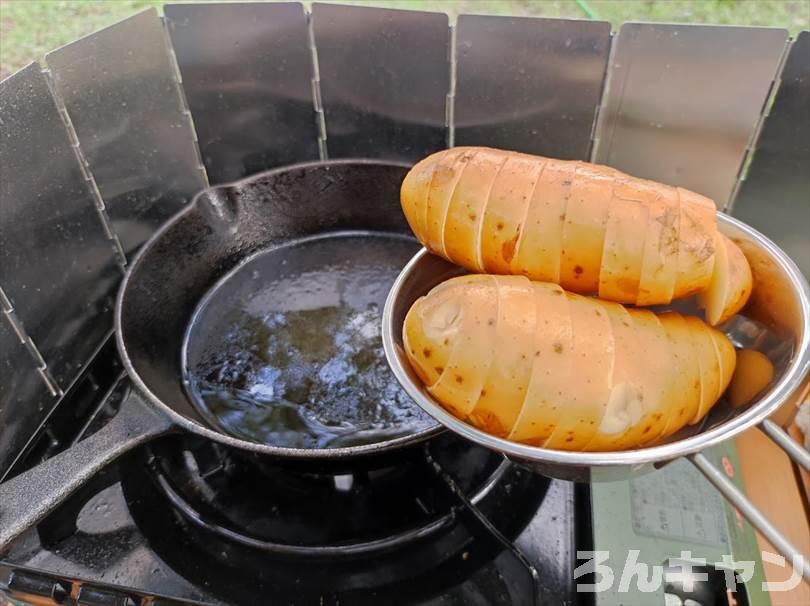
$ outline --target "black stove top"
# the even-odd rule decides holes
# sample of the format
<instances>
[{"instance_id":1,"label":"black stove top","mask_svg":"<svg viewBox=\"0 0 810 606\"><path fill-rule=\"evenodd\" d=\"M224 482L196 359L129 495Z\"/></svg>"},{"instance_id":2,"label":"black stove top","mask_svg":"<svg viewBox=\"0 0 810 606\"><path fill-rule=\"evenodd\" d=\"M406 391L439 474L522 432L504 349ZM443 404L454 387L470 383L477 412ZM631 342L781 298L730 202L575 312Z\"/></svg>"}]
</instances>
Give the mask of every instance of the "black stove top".
<instances>
[{"instance_id":1,"label":"black stove top","mask_svg":"<svg viewBox=\"0 0 810 606\"><path fill-rule=\"evenodd\" d=\"M577 549L589 549L590 536L587 489L535 475L493 454L447 433L374 467L337 471L279 466L200 438L171 436L142 447L96 477L38 527L20 537L0 559L0 580L12 596L47 596L54 603L142 605L178 602L208 604L376 604L472 605L575 604L573 573ZM78 399L72 407L61 406L54 418L62 434L47 429L14 471L20 471L92 431L113 413L129 385L109 360L100 371L96 363L71 396Z\"/></svg>"}]
</instances>

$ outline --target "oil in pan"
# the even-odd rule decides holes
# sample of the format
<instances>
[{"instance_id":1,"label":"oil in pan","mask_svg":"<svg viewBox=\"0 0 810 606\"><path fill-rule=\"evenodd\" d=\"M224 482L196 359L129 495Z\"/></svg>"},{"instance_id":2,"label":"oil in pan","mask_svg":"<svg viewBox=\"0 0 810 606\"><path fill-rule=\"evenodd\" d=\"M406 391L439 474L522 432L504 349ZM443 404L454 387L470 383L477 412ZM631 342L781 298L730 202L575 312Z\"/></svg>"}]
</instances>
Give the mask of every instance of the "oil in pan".
<instances>
[{"instance_id":1,"label":"oil in pan","mask_svg":"<svg viewBox=\"0 0 810 606\"><path fill-rule=\"evenodd\" d=\"M380 333L381 315L386 295L400 271L419 247L414 240L397 234L373 232L338 232L296 241L252 256L219 281L200 302L189 326L183 348L184 383L189 395L212 425L236 437L277 446L300 448L335 448L383 441L422 430L435 422L413 403L392 375L385 360Z\"/></svg>"}]
</instances>

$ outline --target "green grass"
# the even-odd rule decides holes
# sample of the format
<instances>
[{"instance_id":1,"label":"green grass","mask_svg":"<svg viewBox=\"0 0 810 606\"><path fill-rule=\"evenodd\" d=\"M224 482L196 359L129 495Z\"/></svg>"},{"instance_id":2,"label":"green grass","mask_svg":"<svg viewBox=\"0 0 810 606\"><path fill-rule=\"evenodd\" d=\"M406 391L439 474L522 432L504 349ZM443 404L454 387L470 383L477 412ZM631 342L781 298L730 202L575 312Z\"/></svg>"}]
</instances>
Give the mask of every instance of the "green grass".
<instances>
[{"instance_id":1,"label":"green grass","mask_svg":"<svg viewBox=\"0 0 810 606\"><path fill-rule=\"evenodd\" d=\"M585 5L599 19L608 20L617 28L623 21L656 21L774 26L786 28L794 35L801 30L810 28L810 1L802 0L588 0L578 2L574 0L349 0L345 3L448 12L453 17L461 13L587 18ZM0 0L0 80L32 61L41 58L46 52L149 7L162 7L163 0Z\"/></svg>"}]
</instances>

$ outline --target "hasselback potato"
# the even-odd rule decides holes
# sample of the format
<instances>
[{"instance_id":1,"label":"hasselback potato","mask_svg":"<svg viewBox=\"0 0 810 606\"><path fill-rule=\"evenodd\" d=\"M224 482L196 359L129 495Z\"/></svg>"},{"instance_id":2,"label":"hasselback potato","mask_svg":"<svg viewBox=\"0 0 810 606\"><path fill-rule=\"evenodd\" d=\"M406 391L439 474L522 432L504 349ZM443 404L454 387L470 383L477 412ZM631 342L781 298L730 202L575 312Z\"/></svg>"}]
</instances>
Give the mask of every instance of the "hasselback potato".
<instances>
[{"instance_id":1,"label":"hasselback potato","mask_svg":"<svg viewBox=\"0 0 810 606\"><path fill-rule=\"evenodd\" d=\"M557 283L569 291L633 305L669 304L672 300L699 293L711 325L725 321L742 308L751 292L751 269L739 248L718 231L715 204L700 194L629 176L611 168L578 161L564 161L487 148L458 147L436 153L419 162L406 176L401 189L402 208L415 235L429 250L476 273L525 275L532 280Z\"/></svg>"},{"instance_id":2,"label":"hasselback potato","mask_svg":"<svg viewBox=\"0 0 810 606\"><path fill-rule=\"evenodd\" d=\"M735 351L728 338L699 319L670 312L657 315L646 309L627 309L618 304L568 293L557 284L533 282L522 276L482 275L471 274L447 280L416 301L405 318L403 337L406 356L432 396L454 415L496 436L538 446L569 450L621 450L646 445L702 420L726 388L735 368Z\"/></svg>"}]
</instances>

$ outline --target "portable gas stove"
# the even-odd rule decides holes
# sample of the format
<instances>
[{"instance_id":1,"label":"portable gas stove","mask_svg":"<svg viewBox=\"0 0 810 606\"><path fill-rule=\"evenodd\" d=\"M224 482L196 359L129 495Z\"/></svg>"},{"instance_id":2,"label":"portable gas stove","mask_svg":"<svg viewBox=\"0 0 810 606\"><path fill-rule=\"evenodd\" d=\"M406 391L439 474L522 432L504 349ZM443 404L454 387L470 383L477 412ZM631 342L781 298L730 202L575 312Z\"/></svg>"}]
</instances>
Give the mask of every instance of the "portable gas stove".
<instances>
[{"instance_id":1,"label":"portable gas stove","mask_svg":"<svg viewBox=\"0 0 810 606\"><path fill-rule=\"evenodd\" d=\"M188 602L206 604L304 603L527 604L575 600L572 581L576 542L589 540L587 494L568 483L539 477L449 435L442 435L382 468L337 475L280 468L204 440L173 437L144 447L101 475L33 531L18 539L4 558L3 574L11 596L46 597L59 604L70 594L81 604L139 604L147 595L153 604ZM81 382L79 397L92 390L98 396L85 419L53 419L64 432L71 423L76 439L113 414L128 385L115 371L114 354L106 348ZM47 451L57 449L58 438L48 440Z\"/></svg>"},{"instance_id":2,"label":"portable gas stove","mask_svg":"<svg viewBox=\"0 0 810 606\"><path fill-rule=\"evenodd\" d=\"M624 24L615 34L605 22L463 16L451 27L445 14L341 6L259 2L166 5L163 17L150 10L63 47L0 83L0 159L3 165L0 248L0 481L10 478L63 451L106 424L130 388L110 336L112 301L119 279L140 244L199 190L277 166L308 160L359 157L411 162L449 144L485 144L538 154L603 162L636 175L682 185L708 196L779 243L806 273L810 272L808 238L810 145L808 31L791 42L786 31L768 28ZM172 436L145 444L95 476L67 502L0 553L0 589L13 603L154 606L169 604L664 604L674 606L768 604L753 530L694 467L681 460L633 480L579 485L540 476L444 433L378 467L322 473L272 465L198 438ZM677 569L687 551L707 575L689 592L676 579L650 590L612 588L595 593L576 585L598 583L586 552L606 551L617 578L631 549L640 563ZM731 591L719 565L724 556L755 562L755 577ZM702 454L714 467L737 462L732 443Z\"/></svg>"},{"instance_id":3,"label":"portable gas stove","mask_svg":"<svg viewBox=\"0 0 810 606\"><path fill-rule=\"evenodd\" d=\"M20 537L3 557L0 572L9 596L42 604L62 604L70 597L80 605L135 604L301 604L591 604L595 594L577 593L575 584L591 582L589 574L576 574L577 552L611 548L622 553L646 540L652 547L643 557L651 564L661 564L688 549L697 557L718 558L729 552L739 559L758 558L752 531L733 526L734 515L711 485L687 464L636 480L589 487L539 476L451 435L444 434L401 456L387 467L337 475L280 467L199 438L170 437L139 449L97 477L35 529ZM107 345L67 397L76 401L65 408L82 414L52 417L20 466L20 471L56 453L100 427L115 411L128 387L111 345ZM661 503L660 493L683 490L695 496L679 513ZM675 529L660 517L665 509L668 516L685 520L703 516L705 533L698 537L695 527ZM675 589L662 587L654 594L637 593L640 603L674 604ZM747 601L747 593L739 592L737 604L764 604L764 600ZM598 593L596 603L614 603ZM592 518L591 501L599 508Z\"/></svg>"}]
</instances>

